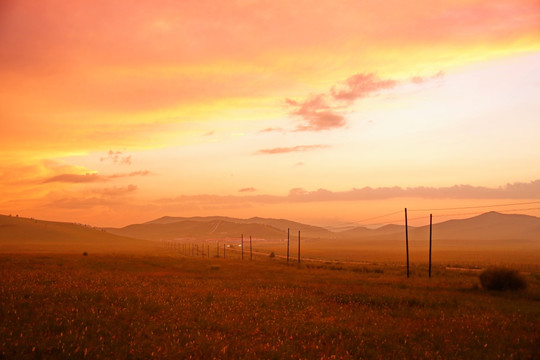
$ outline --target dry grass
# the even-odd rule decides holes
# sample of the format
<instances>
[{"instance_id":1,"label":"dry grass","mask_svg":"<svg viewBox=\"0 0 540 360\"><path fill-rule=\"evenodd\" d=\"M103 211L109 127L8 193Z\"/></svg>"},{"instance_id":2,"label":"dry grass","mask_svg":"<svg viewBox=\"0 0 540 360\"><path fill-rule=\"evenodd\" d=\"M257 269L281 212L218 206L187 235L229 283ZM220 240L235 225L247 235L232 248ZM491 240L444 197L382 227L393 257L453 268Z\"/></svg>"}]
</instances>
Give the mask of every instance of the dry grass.
<instances>
[{"instance_id":1,"label":"dry grass","mask_svg":"<svg viewBox=\"0 0 540 360\"><path fill-rule=\"evenodd\" d=\"M427 279L424 265L415 266L412 279L404 279L402 266L383 264L316 264L286 267L281 260L260 257L257 261L226 259L204 259L183 257L174 252L166 256L136 255L69 255L0 255L0 358L133 358L266 359L300 358L387 359L392 358L425 359L480 359L539 358L540 333L540 273L528 274L529 289L517 294L495 294L479 289L477 273L448 271L443 266L436 266L433 279Z\"/></svg>"}]
</instances>

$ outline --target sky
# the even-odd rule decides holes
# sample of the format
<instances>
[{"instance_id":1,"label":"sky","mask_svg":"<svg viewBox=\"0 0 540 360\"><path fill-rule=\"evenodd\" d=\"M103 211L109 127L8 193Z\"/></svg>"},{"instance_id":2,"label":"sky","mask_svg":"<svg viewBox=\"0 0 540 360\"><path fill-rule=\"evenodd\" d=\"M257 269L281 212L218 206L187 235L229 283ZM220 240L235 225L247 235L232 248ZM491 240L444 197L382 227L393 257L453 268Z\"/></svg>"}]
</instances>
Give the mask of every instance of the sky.
<instances>
[{"instance_id":1,"label":"sky","mask_svg":"<svg viewBox=\"0 0 540 360\"><path fill-rule=\"evenodd\" d=\"M195 216L274 217L336 227L403 222L403 208L410 208L412 224L423 225L431 212L436 222L492 210L540 215L540 1L532 0L288 1L164 1L119 1L3 0L0 6L0 213L105 226L123 226L165 216Z\"/></svg>"}]
</instances>

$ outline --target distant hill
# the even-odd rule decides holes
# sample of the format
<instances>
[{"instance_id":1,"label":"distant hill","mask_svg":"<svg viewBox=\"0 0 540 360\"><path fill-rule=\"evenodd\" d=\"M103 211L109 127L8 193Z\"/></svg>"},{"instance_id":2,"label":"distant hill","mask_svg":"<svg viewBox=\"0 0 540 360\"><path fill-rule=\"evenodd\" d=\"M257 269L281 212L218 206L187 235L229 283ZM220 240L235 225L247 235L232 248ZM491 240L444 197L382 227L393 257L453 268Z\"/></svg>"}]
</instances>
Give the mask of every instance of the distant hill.
<instances>
[{"instance_id":1,"label":"distant hill","mask_svg":"<svg viewBox=\"0 0 540 360\"><path fill-rule=\"evenodd\" d=\"M251 237L261 239L283 239L287 236L286 232L265 224L249 223L238 223L221 220L211 220L207 221L199 220L182 220L174 222L152 222L141 224L136 224L117 229L113 228L105 229L110 233L134 238L157 241L162 240L187 239L213 239L240 238L241 234L246 238Z\"/></svg>"},{"instance_id":2,"label":"distant hill","mask_svg":"<svg viewBox=\"0 0 540 360\"><path fill-rule=\"evenodd\" d=\"M241 224L240 230L247 224L256 224L269 226L279 230L286 233L288 228L292 232L297 233L300 229L302 236L310 238L334 238L336 234L324 228L300 223L285 219L279 219L255 217L247 219L243 219L219 216L201 217L172 217L166 216L142 224L142 225L149 224L167 224L180 223L184 222L186 226L190 222L201 222L205 223L218 222ZM281 234L278 238L284 238ZM246 234L245 230L240 232Z\"/></svg>"},{"instance_id":3,"label":"distant hill","mask_svg":"<svg viewBox=\"0 0 540 360\"><path fill-rule=\"evenodd\" d=\"M255 217L247 219L237 219L229 217L164 217L141 224L135 224L120 228L109 228L102 230L78 224L45 221L0 215L0 252L93 252L136 251L156 246L156 241L179 239L239 239L242 233L247 240L251 235L254 239L283 240L287 238L287 229L291 229L291 238L296 240L298 229L302 234L302 238L308 240L319 240L319 246L343 247L374 246L397 244L404 240L404 225L387 225L377 229L361 227L339 232L333 232L323 228L283 219L274 219ZM505 245L522 244L526 243L540 245L540 218L533 216L491 212L465 219L444 221L433 225L433 238L440 244L446 243L450 246L488 246L492 244ZM424 246L429 236L429 225L420 227L409 227L409 237L411 245Z\"/></svg>"},{"instance_id":4,"label":"distant hill","mask_svg":"<svg viewBox=\"0 0 540 360\"><path fill-rule=\"evenodd\" d=\"M287 239L287 229L291 230L291 236L296 236L299 229L303 238L335 238L335 234L324 228L300 223L284 219L273 219L256 217L245 219L218 216L204 217L172 217L167 216L141 224L135 224L120 228L107 228L108 233L148 240L197 239L213 239L240 238L242 233L246 239L250 236L256 239L277 240Z\"/></svg>"},{"instance_id":5,"label":"distant hill","mask_svg":"<svg viewBox=\"0 0 540 360\"><path fill-rule=\"evenodd\" d=\"M532 216L515 214L503 214L495 212L489 212L480 215L465 219L451 220L439 223L433 224L433 237L438 239L463 241L470 240L486 241L493 240L519 240L536 241L540 242L540 218ZM394 238L403 239L405 232L404 225L387 225L377 229L369 229L360 227L338 233L339 237L345 239L387 239ZM429 225L419 227L415 227L409 226L409 235L411 240L429 238Z\"/></svg>"},{"instance_id":6,"label":"distant hill","mask_svg":"<svg viewBox=\"0 0 540 360\"><path fill-rule=\"evenodd\" d=\"M540 218L532 216L515 214L503 214L496 212L489 212L471 218L458 220L451 220L433 225L433 236L441 239L470 240L521 240L540 241ZM414 236L429 236L429 225L417 228L413 228L411 234Z\"/></svg>"},{"instance_id":7,"label":"distant hill","mask_svg":"<svg viewBox=\"0 0 540 360\"><path fill-rule=\"evenodd\" d=\"M167 240L183 238L237 238L241 235L262 239L285 239L287 234L287 229L291 229L291 236L296 237L299 229L305 239L317 239L357 241L398 240L404 238L404 226L391 224L375 229L359 227L339 232L333 232L324 228L300 223L284 219L276 219L255 217L247 219L241 219L217 216L209 217L170 217L167 216L141 224L130 225L123 228L107 228L108 232L118 235L150 240ZM521 240L540 241L540 218L533 216L491 212L466 219L452 220L439 223L433 225L433 236L438 239L453 240ZM429 225L419 227L409 226L409 234L412 242L416 239L423 239L429 236Z\"/></svg>"},{"instance_id":8,"label":"distant hill","mask_svg":"<svg viewBox=\"0 0 540 360\"><path fill-rule=\"evenodd\" d=\"M155 248L155 244L147 241L124 237L108 233L101 230L78 224L46 221L25 218L0 215L0 252L5 253L31 252L76 253L81 253L85 252L92 253L128 252L147 251Z\"/></svg>"}]
</instances>

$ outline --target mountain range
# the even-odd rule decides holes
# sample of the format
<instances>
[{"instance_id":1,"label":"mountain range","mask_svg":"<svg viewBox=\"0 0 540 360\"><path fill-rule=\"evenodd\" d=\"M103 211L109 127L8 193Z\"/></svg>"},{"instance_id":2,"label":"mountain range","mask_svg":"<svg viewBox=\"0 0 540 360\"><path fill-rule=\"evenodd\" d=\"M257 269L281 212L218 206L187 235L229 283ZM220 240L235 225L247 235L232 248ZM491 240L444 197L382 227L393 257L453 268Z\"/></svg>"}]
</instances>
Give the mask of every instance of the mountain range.
<instances>
[{"instance_id":1,"label":"mountain range","mask_svg":"<svg viewBox=\"0 0 540 360\"><path fill-rule=\"evenodd\" d=\"M127 237L149 240L200 239L215 239L238 238L242 235L260 239L275 240L287 238L287 228L295 237L299 230L304 238L311 239L362 240L369 240L403 238L405 231L404 225L388 225L375 229L360 227L338 232L333 232L325 228L300 223L284 219L272 219L255 217L247 219L240 219L228 217L171 217L167 216L140 224L135 224L120 228L110 228L104 229L109 233ZM448 240L515 240L540 241L540 218L528 215L510 214L503 214L495 212L489 212L466 219L452 220L434 224L432 230L435 238ZM420 227L408 227L410 238L429 238L429 225Z\"/></svg>"}]
</instances>

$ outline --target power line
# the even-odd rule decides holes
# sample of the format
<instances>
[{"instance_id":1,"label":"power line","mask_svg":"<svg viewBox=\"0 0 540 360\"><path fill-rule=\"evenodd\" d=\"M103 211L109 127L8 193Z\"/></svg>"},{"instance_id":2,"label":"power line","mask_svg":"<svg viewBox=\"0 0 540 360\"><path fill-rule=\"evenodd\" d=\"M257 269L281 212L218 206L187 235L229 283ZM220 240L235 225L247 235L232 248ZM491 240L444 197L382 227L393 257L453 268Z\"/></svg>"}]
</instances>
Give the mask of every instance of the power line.
<instances>
[{"instance_id":1,"label":"power line","mask_svg":"<svg viewBox=\"0 0 540 360\"><path fill-rule=\"evenodd\" d=\"M480 215L485 212L477 211L475 212L466 212L458 213L440 214L434 213L433 216L435 218L442 218L451 216L472 215ZM395 223L403 221L400 217L395 219L388 220L385 222L371 223L367 224L363 224L363 226L373 226L390 224L391 223ZM504 213L519 211L540 210L540 207L534 207L530 208L522 208L516 209L500 210L497 212L506 212ZM412 218L408 218L409 221L421 219L426 219L425 215ZM534 203L540 203L540 202L531 202ZM425 211L430 210L429 208ZM401 211L397 212L400 213ZM436 210L438 209L433 209Z\"/></svg>"},{"instance_id":2,"label":"power line","mask_svg":"<svg viewBox=\"0 0 540 360\"><path fill-rule=\"evenodd\" d=\"M446 208L424 209L408 209L408 211L416 211L414 212L423 211L433 211L454 210L470 209L481 208L497 207L506 206L524 205L529 204L536 204L540 203L540 201L535 201L534 202L530 202L508 203L502 204L486 205L474 206L458 207Z\"/></svg>"},{"instance_id":3,"label":"power line","mask_svg":"<svg viewBox=\"0 0 540 360\"><path fill-rule=\"evenodd\" d=\"M484 214L481 212L469 212L467 213L461 213L441 214L435 214L434 217L445 217L452 216L471 215L477 215ZM519 209L503 210L499 210L499 212L510 212L519 211L536 210L540 210L540 207L535 207L537 208L523 208Z\"/></svg>"},{"instance_id":4,"label":"power line","mask_svg":"<svg viewBox=\"0 0 540 360\"><path fill-rule=\"evenodd\" d=\"M362 223L366 221L377 219L389 216L397 214L402 212L402 210L401 210L390 213L373 217L367 218L364 219L351 222L352 223L358 223L358 224Z\"/></svg>"},{"instance_id":5,"label":"power line","mask_svg":"<svg viewBox=\"0 0 540 360\"><path fill-rule=\"evenodd\" d=\"M373 226L390 224L402 221L404 219L394 219L383 222L369 223L364 223L367 221L384 218L390 216L402 213L403 209L398 211L354 221L346 222L338 226L327 226L327 228L333 228L346 227L348 224L362 226ZM530 202L521 202L487 205L456 207L427 209L407 209L411 212L432 211L456 210L490 208L521 205L534 204L540 204L540 201L534 201ZM434 214L433 216L438 218L451 216L470 215L478 215L484 212L476 212L441 214ZM494 211L502 212L535 210L540 210L540 208L534 207L536 208L525 208L502 210L494 210ZM409 220L416 220L424 218L424 215L419 217L409 218Z\"/></svg>"}]
</instances>

